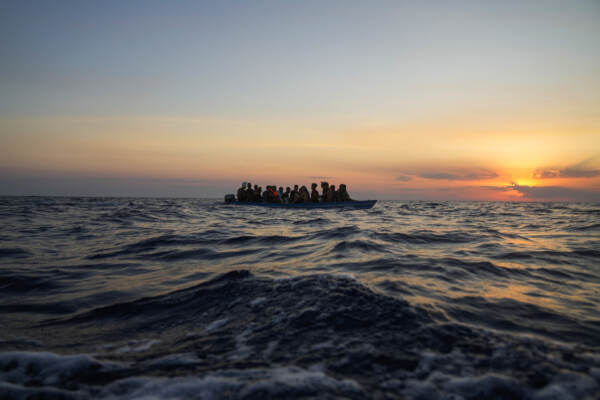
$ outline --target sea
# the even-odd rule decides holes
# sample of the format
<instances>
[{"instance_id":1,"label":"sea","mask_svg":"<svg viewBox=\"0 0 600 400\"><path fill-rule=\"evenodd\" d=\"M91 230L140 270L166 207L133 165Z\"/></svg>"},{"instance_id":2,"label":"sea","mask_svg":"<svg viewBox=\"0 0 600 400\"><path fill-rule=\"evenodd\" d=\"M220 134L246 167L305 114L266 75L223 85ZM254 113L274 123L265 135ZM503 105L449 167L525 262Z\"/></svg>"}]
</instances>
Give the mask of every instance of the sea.
<instances>
[{"instance_id":1,"label":"sea","mask_svg":"<svg viewBox=\"0 0 600 400\"><path fill-rule=\"evenodd\" d=\"M600 203L583 203L380 201L371 209L288 209L227 205L216 199L0 197L0 399L435 399L600 399Z\"/></svg>"}]
</instances>

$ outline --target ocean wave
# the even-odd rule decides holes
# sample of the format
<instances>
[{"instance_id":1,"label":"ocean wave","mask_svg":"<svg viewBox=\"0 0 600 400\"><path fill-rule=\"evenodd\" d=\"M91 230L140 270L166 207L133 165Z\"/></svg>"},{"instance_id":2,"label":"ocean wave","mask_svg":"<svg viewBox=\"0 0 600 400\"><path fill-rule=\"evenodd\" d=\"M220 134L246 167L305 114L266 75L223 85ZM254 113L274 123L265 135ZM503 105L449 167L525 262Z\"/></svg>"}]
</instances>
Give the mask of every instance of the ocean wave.
<instances>
[{"instance_id":1,"label":"ocean wave","mask_svg":"<svg viewBox=\"0 0 600 400\"><path fill-rule=\"evenodd\" d=\"M516 332L528 324L527 316L533 313L541 315L546 324L538 333L561 338L572 334L567 328L573 324L549 311L509 301L490 302L480 298L457 298L455 310L445 310L458 321L475 312L492 331L454 322L436 323L426 311L398 298L379 294L351 278L327 275L316 275L276 280L257 277L245 270L236 270L191 287L160 295L100 308L66 319L53 320L44 325L46 332L77 332L94 325L94 337L112 343L97 354L103 361L84 355L64 356L46 353L14 352L0 354L0 379L15 397L63 392L75 396L92 394L97 397L140 398L154 392L168 398L213 396L217 398L312 397L410 397L429 393L431 398L452 395L465 398L514 397L533 399L568 388L582 398L600 395L597 370L600 366L600 357L594 347L599 345L596 331L578 339L578 350L532 337L498 334L497 329ZM521 326L504 316L516 316Z\"/></svg>"},{"instance_id":2,"label":"ocean wave","mask_svg":"<svg viewBox=\"0 0 600 400\"><path fill-rule=\"evenodd\" d=\"M455 299L453 305L445 307L446 312L457 321L468 323L472 323L498 330L525 333L533 333L569 343L576 334L578 343L583 343L593 346L600 346L600 329L597 325L598 321L591 320L583 321L565 316L533 304L524 303L511 299L488 299L472 296ZM531 315L535 315L535 324L531 323Z\"/></svg>"},{"instance_id":3,"label":"ocean wave","mask_svg":"<svg viewBox=\"0 0 600 400\"><path fill-rule=\"evenodd\" d=\"M475 242L481 240L480 236L471 235L467 233L458 231L450 232L438 233L431 231L420 230L407 233L398 232L390 233L372 233L377 239L395 243L400 242L416 244L456 243L464 243Z\"/></svg>"},{"instance_id":4,"label":"ocean wave","mask_svg":"<svg viewBox=\"0 0 600 400\"><path fill-rule=\"evenodd\" d=\"M6 248L0 248L0 258L26 258L31 256L32 254L31 252L25 249L17 247L8 248L4 247Z\"/></svg>"},{"instance_id":5,"label":"ocean wave","mask_svg":"<svg viewBox=\"0 0 600 400\"><path fill-rule=\"evenodd\" d=\"M386 246L371 241L361 240L356 240L354 241L343 241L339 242L333 247L332 251L336 253L345 253L349 251L356 250L364 252L386 252Z\"/></svg>"},{"instance_id":6,"label":"ocean wave","mask_svg":"<svg viewBox=\"0 0 600 400\"><path fill-rule=\"evenodd\" d=\"M3 275L0 275L0 292L10 293L10 292L23 294L32 291L42 291L46 294L61 286L54 280L52 280L47 277L39 277L27 275L20 275L16 273L11 273L8 271L3 271Z\"/></svg>"},{"instance_id":7,"label":"ocean wave","mask_svg":"<svg viewBox=\"0 0 600 400\"><path fill-rule=\"evenodd\" d=\"M597 204L569 203L405 202L382 201L369 211L238 209L213 200L183 199L1 198L0 298L1 350L12 354L0 366L0 397L116 398L138 398L157 393L166 398L220 397L231 398L307 397L468 399L473 398L596 398L600 396L599 242ZM53 376L48 364L82 370ZM98 383L83 372L100 370Z\"/></svg>"}]
</instances>

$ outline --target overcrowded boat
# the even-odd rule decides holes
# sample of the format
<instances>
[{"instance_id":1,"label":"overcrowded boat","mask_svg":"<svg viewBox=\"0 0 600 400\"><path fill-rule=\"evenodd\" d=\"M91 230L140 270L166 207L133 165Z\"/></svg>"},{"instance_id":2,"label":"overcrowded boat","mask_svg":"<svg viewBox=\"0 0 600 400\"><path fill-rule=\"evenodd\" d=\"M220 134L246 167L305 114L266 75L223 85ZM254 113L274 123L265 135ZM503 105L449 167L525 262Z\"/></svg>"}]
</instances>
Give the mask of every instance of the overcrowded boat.
<instances>
[{"instance_id":1,"label":"overcrowded boat","mask_svg":"<svg viewBox=\"0 0 600 400\"><path fill-rule=\"evenodd\" d=\"M225 196L225 203L236 205L257 206L279 208L343 208L366 209L373 207L377 200L368 200L362 201L354 200L350 197L345 184L340 184L337 191L335 185L331 185L327 182L321 182L321 193L318 192L316 183L312 183L310 194L306 186L294 185L293 190L288 186L284 192L283 187L278 188L274 185L268 185L264 191L257 185L252 186L250 182L242 182L241 186L237 191L237 195L229 194Z\"/></svg>"}]
</instances>

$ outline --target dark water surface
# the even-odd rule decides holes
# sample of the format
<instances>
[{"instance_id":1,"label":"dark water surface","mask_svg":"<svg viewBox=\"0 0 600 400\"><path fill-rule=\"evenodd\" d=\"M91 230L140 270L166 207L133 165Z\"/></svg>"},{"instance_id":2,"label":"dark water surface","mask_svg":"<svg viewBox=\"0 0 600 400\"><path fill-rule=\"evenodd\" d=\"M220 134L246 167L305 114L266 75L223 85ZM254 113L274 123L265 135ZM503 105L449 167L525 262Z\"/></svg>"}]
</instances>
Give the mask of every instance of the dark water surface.
<instances>
[{"instance_id":1,"label":"dark water surface","mask_svg":"<svg viewBox=\"0 0 600 400\"><path fill-rule=\"evenodd\" d=\"M170 199L34 198L0 198L0 398L232 398L255 399L271 398L600 399L600 204L460 202L380 202L371 210L291 210L233 207L211 200Z\"/></svg>"}]
</instances>

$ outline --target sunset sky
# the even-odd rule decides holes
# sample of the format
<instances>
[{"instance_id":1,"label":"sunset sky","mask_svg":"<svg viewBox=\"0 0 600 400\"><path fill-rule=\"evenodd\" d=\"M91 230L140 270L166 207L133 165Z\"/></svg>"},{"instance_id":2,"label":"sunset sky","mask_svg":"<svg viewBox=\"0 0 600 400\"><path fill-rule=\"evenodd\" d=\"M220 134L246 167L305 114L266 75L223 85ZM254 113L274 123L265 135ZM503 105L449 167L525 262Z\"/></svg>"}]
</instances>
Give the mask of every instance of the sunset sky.
<instances>
[{"instance_id":1,"label":"sunset sky","mask_svg":"<svg viewBox=\"0 0 600 400\"><path fill-rule=\"evenodd\" d=\"M234 192L241 181L285 186L328 180L332 184L346 183L353 197L410 200L551 200L600 201L600 1L362 1L126 1L0 1L0 195L67 195L220 197Z\"/></svg>"}]
</instances>

